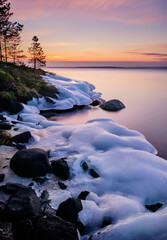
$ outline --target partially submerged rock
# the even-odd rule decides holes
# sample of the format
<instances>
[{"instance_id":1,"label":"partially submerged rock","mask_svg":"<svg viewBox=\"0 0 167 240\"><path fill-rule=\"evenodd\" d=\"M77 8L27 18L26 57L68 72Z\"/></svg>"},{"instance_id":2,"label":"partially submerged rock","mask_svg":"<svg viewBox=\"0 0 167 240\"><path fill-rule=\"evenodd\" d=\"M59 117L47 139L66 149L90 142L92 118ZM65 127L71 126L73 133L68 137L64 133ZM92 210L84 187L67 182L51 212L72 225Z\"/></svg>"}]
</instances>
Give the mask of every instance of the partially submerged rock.
<instances>
[{"instance_id":1,"label":"partially submerged rock","mask_svg":"<svg viewBox=\"0 0 167 240\"><path fill-rule=\"evenodd\" d=\"M100 105L100 108L104 109L102 110L111 111L118 111L124 108L125 108L125 106L120 100L115 99L107 101Z\"/></svg>"},{"instance_id":2,"label":"partially submerged rock","mask_svg":"<svg viewBox=\"0 0 167 240\"><path fill-rule=\"evenodd\" d=\"M41 149L35 148L31 149L24 149L17 152L12 158L10 162L10 166L13 171L18 175L24 177L28 177L43 176L50 172L50 166L48 158L47 152Z\"/></svg>"},{"instance_id":3,"label":"partially submerged rock","mask_svg":"<svg viewBox=\"0 0 167 240\"><path fill-rule=\"evenodd\" d=\"M13 139L11 135L7 132L0 130L0 145L14 146L13 145Z\"/></svg>"}]
</instances>

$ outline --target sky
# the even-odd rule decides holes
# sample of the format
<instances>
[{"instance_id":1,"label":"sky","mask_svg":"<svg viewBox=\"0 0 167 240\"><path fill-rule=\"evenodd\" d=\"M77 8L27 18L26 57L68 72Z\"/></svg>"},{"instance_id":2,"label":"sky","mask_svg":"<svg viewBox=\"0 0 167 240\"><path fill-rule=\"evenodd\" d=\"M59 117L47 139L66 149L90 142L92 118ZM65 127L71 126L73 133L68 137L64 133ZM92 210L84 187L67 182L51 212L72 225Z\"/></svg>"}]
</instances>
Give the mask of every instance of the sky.
<instances>
[{"instance_id":1,"label":"sky","mask_svg":"<svg viewBox=\"0 0 167 240\"><path fill-rule=\"evenodd\" d=\"M24 24L24 29L22 35L23 43L23 47L26 52L31 43L32 38L35 34L39 39L45 53L47 61L47 66L111 66L167 66L167 0L46 0L8 0L11 4L11 11L14 13L11 20Z\"/></svg>"}]
</instances>

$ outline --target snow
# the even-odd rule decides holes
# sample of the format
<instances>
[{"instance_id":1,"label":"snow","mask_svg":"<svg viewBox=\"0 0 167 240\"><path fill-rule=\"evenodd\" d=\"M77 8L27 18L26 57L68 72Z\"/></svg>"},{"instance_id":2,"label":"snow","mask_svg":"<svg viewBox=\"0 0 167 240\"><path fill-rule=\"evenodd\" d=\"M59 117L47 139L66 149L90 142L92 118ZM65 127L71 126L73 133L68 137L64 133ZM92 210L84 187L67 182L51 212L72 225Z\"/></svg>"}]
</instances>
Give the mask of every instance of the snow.
<instances>
[{"instance_id":1,"label":"snow","mask_svg":"<svg viewBox=\"0 0 167 240\"><path fill-rule=\"evenodd\" d=\"M63 77L58 75L54 75L46 74L46 76L42 76L44 80L51 85L55 86L58 90L59 92L58 99L54 98L51 98L54 103L55 104L49 103L43 98L36 99L34 98L27 104L35 106L39 109L42 110L54 109L61 110L65 110L73 108L75 105L79 106L91 104L94 100L98 99L101 95L101 93L98 93L94 92L95 87L91 84L85 81L79 81L66 78Z\"/></svg>"},{"instance_id":2,"label":"snow","mask_svg":"<svg viewBox=\"0 0 167 240\"><path fill-rule=\"evenodd\" d=\"M63 181L67 186L67 190L60 190L57 184L57 179L51 174L47 176L49 180L43 185L34 184L34 188L38 194L44 189L48 189L51 206L57 209L60 203L70 197L77 197L81 191L86 190L90 192L85 200L82 200L83 209L79 214L78 219L83 223L86 228L85 235L80 238L86 240L92 235L92 240L131 240L136 239L167 240L167 161L155 155L157 151L145 138L142 134L119 125L110 119L100 118L92 120L82 125L72 125L49 121L39 114L39 110L38 101L41 101L40 107L45 108L44 100L39 100L33 99L29 104L24 106L24 110L19 115L21 119L15 126L20 128L17 133L29 130L32 134L34 140L27 145L28 148L38 147L46 150L50 150L50 161L64 157L67 161L70 168L70 180ZM59 104L63 109L76 104L86 104L94 99L99 95L93 92L94 88L91 84L68 79L58 76L48 75L44 77L47 82L56 86L61 90L60 96L55 105ZM32 179L23 179L17 176L8 167L4 169L6 174L5 182L9 179L14 182L23 182L28 185ZM159 202L164 206L154 213L150 212L145 206L147 204L155 204ZM99 178L95 178L90 175L89 169L93 169L99 174ZM9 121L17 120L17 115L5 115ZM101 228L102 223L105 219L111 223L107 227ZM83 162L87 162L88 170L84 170L82 167ZM10 130L11 134L17 134Z\"/></svg>"}]
</instances>

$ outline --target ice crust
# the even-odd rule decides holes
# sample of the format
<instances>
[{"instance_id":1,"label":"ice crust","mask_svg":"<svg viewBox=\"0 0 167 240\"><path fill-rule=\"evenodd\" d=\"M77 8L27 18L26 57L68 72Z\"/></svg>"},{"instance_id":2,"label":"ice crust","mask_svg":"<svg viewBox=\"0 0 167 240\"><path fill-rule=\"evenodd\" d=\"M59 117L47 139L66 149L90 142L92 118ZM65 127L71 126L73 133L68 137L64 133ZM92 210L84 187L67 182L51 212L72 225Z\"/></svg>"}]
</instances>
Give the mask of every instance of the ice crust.
<instances>
[{"instance_id":1,"label":"ice crust","mask_svg":"<svg viewBox=\"0 0 167 240\"><path fill-rule=\"evenodd\" d=\"M86 105L90 104L101 96L101 93L98 93L94 92L95 86L85 81L80 81L74 80L57 75L54 75L46 74L46 76L42 76L44 80L51 85L55 86L58 90L59 92L58 99L54 98L51 98L54 103L55 104L49 103L43 98L38 99L34 98L31 102L30 100L28 104L37 106L40 110L46 110L50 109L65 110L70 109L77 105L78 106Z\"/></svg>"},{"instance_id":2,"label":"ice crust","mask_svg":"<svg viewBox=\"0 0 167 240\"><path fill-rule=\"evenodd\" d=\"M102 118L92 120L83 125L75 125L63 124L47 120L39 114L39 110L33 99L29 105L25 105L23 111L18 115L23 119L14 126L19 128L18 133L28 130L32 132L34 140L29 142L28 148L38 147L47 150L51 149L49 161L65 157L70 167L70 179L64 182L67 186L67 190L60 190L52 174L48 175L49 181L40 186L35 183L34 187L39 196L42 190L47 189L49 193L51 201L51 206L57 209L60 203L70 197L77 197L81 191L86 190L90 192L86 199L82 201L83 209L79 214L78 219L83 223L87 230L81 239L86 240L92 235L92 240L132 240L136 239L141 240L167 240L167 161L155 155L157 151L145 138L142 134L119 125L110 119ZM94 89L92 85L77 81L75 81L58 76L52 77L49 75L44 78L51 84L55 81L55 85L60 88L62 80L67 86L67 91L62 90L62 99L59 99L63 109L64 100L68 97L77 103L81 103L82 98L86 102L87 96L81 94L81 90L87 93ZM6 177L4 181L23 182L28 185L32 179L20 179L9 168L5 168ZM163 203L163 207L154 213L146 209L145 204L155 204L158 203ZM99 174L98 178L92 177L88 171L92 168ZM5 115L9 121L17 120L17 115ZM101 228L103 220L111 222L107 227ZM82 167L83 162L87 162L88 170L84 170ZM12 135L16 134L13 130L9 130ZM76 97L70 98L74 93ZM75 91L80 93L76 96Z\"/></svg>"}]
</instances>

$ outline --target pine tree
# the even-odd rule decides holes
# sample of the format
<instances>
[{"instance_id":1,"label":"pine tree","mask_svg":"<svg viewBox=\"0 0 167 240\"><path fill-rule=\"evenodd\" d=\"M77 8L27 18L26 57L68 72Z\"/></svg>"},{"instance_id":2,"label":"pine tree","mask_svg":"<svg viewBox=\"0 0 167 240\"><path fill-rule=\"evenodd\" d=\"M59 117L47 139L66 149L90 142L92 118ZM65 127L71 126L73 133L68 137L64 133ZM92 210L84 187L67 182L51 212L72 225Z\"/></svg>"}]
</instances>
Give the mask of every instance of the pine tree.
<instances>
[{"instance_id":1,"label":"pine tree","mask_svg":"<svg viewBox=\"0 0 167 240\"><path fill-rule=\"evenodd\" d=\"M37 41L39 41L37 36L34 36L32 39L32 43L30 48L28 49L28 53L29 53L31 57L29 62L34 64L33 65L34 71L35 71L37 67L44 66L46 66L45 56L42 48L39 42Z\"/></svg>"},{"instance_id":2,"label":"pine tree","mask_svg":"<svg viewBox=\"0 0 167 240\"><path fill-rule=\"evenodd\" d=\"M14 14L10 12L10 3L7 3L7 0L0 0L0 62L2 62L3 55L2 50L2 45L4 38L3 39L4 35L4 31L6 27L7 27L9 23L9 19L11 15L12 15Z\"/></svg>"}]
</instances>

